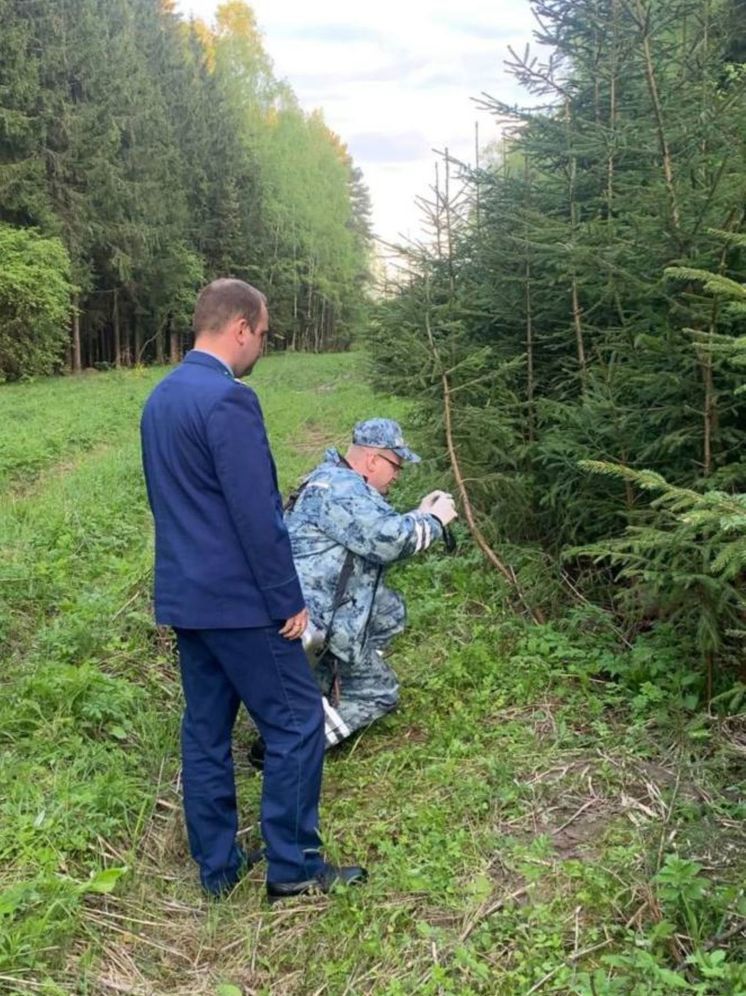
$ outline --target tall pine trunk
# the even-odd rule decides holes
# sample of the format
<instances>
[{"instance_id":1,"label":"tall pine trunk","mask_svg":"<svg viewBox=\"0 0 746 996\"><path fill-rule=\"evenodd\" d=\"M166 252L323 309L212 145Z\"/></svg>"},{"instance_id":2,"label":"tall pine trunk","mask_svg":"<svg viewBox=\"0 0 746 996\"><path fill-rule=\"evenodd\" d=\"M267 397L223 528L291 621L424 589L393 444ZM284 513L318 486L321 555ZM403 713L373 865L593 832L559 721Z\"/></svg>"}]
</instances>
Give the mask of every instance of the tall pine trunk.
<instances>
[{"instance_id":1,"label":"tall pine trunk","mask_svg":"<svg viewBox=\"0 0 746 996\"><path fill-rule=\"evenodd\" d=\"M681 231L680 214L674 179L672 158L665 128L662 107L656 77L651 46L650 21L650 7L645 8L640 0L634 0L634 10L641 37L645 74L654 114L657 138L659 145L672 225L677 234Z\"/></svg>"},{"instance_id":2,"label":"tall pine trunk","mask_svg":"<svg viewBox=\"0 0 746 996\"><path fill-rule=\"evenodd\" d=\"M531 204L531 181L528 156L524 156L524 179L526 191L526 214L524 231L525 245L525 299L526 333L525 337L527 382L526 387L528 435L529 442L534 443L535 422L534 399L534 331L531 282L532 278L532 263L529 239L529 222L528 217Z\"/></svg>"},{"instance_id":3,"label":"tall pine trunk","mask_svg":"<svg viewBox=\"0 0 746 996\"><path fill-rule=\"evenodd\" d=\"M82 369L80 322L79 295L75 292L72 298L72 371L75 373L80 373Z\"/></svg>"},{"instance_id":4,"label":"tall pine trunk","mask_svg":"<svg viewBox=\"0 0 746 996\"><path fill-rule=\"evenodd\" d=\"M181 360L181 344L179 331L171 323L170 327L169 348L170 346L169 353L170 353L169 360L172 365L178 364Z\"/></svg>"},{"instance_id":5,"label":"tall pine trunk","mask_svg":"<svg viewBox=\"0 0 746 996\"><path fill-rule=\"evenodd\" d=\"M142 327L140 319L136 312L133 319L134 323L133 337L134 339L134 356L133 361L135 365L140 365L142 362L143 342L142 335Z\"/></svg>"},{"instance_id":6,"label":"tall pine trunk","mask_svg":"<svg viewBox=\"0 0 746 996\"><path fill-rule=\"evenodd\" d=\"M587 371L586 354L577 274L574 259L571 259L571 294L573 325L575 333L576 351L581 391L584 395L587 387ZM569 199L571 230L571 252L575 252L578 221L578 211L576 195L577 177L577 158L572 147L572 133L571 129L572 119L569 100L565 101L565 116L567 147L569 158Z\"/></svg>"},{"instance_id":7,"label":"tall pine trunk","mask_svg":"<svg viewBox=\"0 0 746 996\"><path fill-rule=\"evenodd\" d=\"M114 348L114 364L117 369L122 366L121 345L121 336L120 321L118 287L113 290L113 326Z\"/></svg>"}]
</instances>

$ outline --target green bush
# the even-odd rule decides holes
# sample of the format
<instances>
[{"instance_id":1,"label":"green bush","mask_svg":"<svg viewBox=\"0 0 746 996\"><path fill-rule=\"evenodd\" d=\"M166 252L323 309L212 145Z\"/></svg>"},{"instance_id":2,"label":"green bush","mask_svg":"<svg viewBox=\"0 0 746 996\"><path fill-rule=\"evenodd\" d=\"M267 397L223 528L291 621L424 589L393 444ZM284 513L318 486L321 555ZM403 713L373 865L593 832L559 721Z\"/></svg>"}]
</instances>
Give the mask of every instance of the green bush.
<instances>
[{"instance_id":1,"label":"green bush","mask_svg":"<svg viewBox=\"0 0 746 996\"><path fill-rule=\"evenodd\" d=\"M60 239L44 237L34 230L16 229L0 223L0 380L14 380L53 372L60 362L66 345L71 293L69 257Z\"/></svg>"}]
</instances>

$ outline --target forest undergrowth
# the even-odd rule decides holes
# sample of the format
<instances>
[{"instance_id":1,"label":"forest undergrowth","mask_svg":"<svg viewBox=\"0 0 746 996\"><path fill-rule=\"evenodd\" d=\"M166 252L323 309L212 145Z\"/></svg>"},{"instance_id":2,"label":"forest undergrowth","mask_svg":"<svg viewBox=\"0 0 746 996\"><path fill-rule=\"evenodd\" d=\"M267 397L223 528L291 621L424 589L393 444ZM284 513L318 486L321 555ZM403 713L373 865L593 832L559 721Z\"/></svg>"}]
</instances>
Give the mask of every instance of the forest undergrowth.
<instances>
[{"instance_id":1,"label":"forest undergrowth","mask_svg":"<svg viewBox=\"0 0 746 996\"><path fill-rule=\"evenodd\" d=\"M440 548L400 569L390 579L407 597L411 620L391 659L404 685L401 709L328 758L322 809L328 852L333 859L359 859L371 869L370 884L355 892L267 907L259 867L223 903L209 903L199 891L181 819L178 749L180 698L172 641L152 626L149 601L151 534L139 464L136 417L160 370L6 386L0 393L2 475L0 603L3 679L0 714L0 992L152 996L337 994L746 993L742 718L718 719L693 707L685 685L661 698L653 683L635 680L654 660L663 674L679 649L664 630L652 630L626 647L608 613L580 600L543 625L530 624L509 610L507 593L459 527L459 552L450 557ZM371 393L355 356L285 356L266 359L255 375L285 491L320 458L325 445L344 445L354 421L378 413L409 420L407 403ZM256 844L260 779L244 761L249 728L242 717L236 748L243 838ZM394 497L402 509L442 481L430 452ZM542 569L526 557L525 585L547 586Z\"/></svg>"}]
</instances>

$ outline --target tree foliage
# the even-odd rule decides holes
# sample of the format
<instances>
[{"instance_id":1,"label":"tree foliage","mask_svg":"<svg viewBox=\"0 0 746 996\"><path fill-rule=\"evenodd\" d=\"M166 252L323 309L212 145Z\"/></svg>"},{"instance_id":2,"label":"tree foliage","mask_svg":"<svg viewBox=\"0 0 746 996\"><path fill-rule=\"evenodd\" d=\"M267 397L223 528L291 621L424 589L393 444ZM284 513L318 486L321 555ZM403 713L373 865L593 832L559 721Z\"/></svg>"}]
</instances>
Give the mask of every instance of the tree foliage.
<instances>
[{"instance_id":1,"label":"tree foliage","mask_svg":"<svg viewBox=\"0 0 746 996\"><path fill-rule=\"evenodd\" d=\"M630 529L657 529L666 504L643 502L635 475L647 470L694 495L710 490L727 496L744 488L746 416L738 369L725 355L744 332L744 160L746 156L746 83L735 40L736 5L727 0L535 0L539 38L551 54L545 59L511 51L509 65L528 97L524 108L485 95L480 104L504 123L505 145L480 168L468 168L444 158L431 197L422 199L433 233L432 244L405 252L406 274L379 307L370 343L380 381L419 398L426 422L444 439L444 390L450 394L452 440L482 528L497 542L532 542L554 558L564 550L604 543ZM627 622L634 630L667 615L675 602L693 633L701 625L690 575L668 560L666 580L652 597L628 600ZM574 583L636 585L605 567L588 580L586 558L564 560ZM710 619L717 632L708 646L720 646L734 618L713 600ZM726 585L731 608L742 577L712 576L704 566L702 586ZM590 475L581 462L591 460L621 468L616 474ZM695 529L684 544L703 541Z\"/></svg>"},{"instance_id":2,"label":"tree foliage","mask_svg":"<svg viewBox=\"0 0 746 996\"><path fill-rule=\"evenodd\" d=\"M0 378L7 379L51 373L55 370L67 341L67 323L71 290L69 257L60 239L43 237L32 229L21 230L0 223L0 372Z\"/></svg>"},{"instance_id":3,"label":"tree foliage","mask_svg":"<svg viewBox=\"0 0 746 996\"><path fill-rule=\"evenodd\" d=\"M241 0L230 0L219 7L213 29L198 21L185 22L160 0L0 0L0 222L59 238L69 254L76 291L70 302L73 368L177 359L188 339L190 302L201 282L228 273L249 280L268 292L278 346L320 349L347 345L361 314L369 241L360 177L343 145L317 113L304 113L287 83L276 79L252 10Z\"/></svg>"}]
</instances>

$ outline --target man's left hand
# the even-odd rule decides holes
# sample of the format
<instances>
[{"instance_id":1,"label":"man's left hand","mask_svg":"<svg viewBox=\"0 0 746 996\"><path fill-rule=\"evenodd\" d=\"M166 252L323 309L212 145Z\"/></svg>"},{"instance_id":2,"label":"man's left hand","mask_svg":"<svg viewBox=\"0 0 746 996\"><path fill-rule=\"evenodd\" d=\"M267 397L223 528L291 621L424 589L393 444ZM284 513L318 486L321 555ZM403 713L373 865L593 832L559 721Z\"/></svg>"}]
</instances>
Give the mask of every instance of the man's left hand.
<instances>
[{"instance_id":1,"label":"man's left hand","mask_svg":"<svg viewBox=\"0 0 746 996\"><path fill-rule=\"evenodd\" d=\"M304 608L298 613L288 619L280 630L280 635L290 640L299 639L307 626L309 621L309 616L308 609Z\"/></svg>"}]
</instances>

